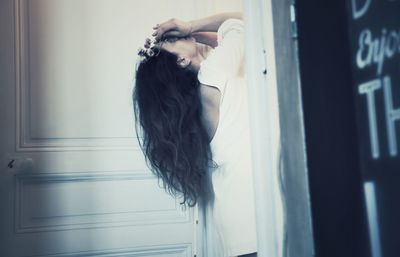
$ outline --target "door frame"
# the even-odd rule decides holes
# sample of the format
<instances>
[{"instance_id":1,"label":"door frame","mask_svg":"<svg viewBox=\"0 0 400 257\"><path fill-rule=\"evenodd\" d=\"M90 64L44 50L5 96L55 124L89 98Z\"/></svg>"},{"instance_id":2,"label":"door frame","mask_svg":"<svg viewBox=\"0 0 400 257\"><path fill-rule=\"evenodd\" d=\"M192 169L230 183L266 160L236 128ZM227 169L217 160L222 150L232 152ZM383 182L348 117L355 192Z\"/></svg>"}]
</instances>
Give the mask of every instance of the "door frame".
<instances>
[{"instance_id":1,"label":"door frame","mask_svg":"<svg viewBox=\"0 0 400 257\"><path fill-rule=\"evenodd\" d=\"M305 148L305 138L298 58L297 41L295 22L294 0L256 0L243 2L246 31L246 61L249 89L250 115L252 136L253 166L255 185L258 246L258 257L277 256L285 256L292 257L299 256L310 257L314 256L314 247L309 190L308 173Z\"/></svg>"}]
</instances>

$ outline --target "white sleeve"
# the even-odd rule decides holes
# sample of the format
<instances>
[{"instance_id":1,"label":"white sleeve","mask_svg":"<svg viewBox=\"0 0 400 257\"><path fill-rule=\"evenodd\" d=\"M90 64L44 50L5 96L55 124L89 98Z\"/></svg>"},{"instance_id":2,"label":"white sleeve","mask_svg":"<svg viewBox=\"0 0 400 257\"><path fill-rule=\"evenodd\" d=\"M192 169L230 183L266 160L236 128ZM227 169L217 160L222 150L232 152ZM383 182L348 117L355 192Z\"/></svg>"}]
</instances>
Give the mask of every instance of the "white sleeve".
<instances>
[{"instance_id":1,"label":"white sleeve","mask_svg":"<svg viewBox=\"0 0 400 257\"><path fill-rule=\"evenodd\" d=\"M238 73L243 61L244 51L244 25L242 21L237 19L229 19L222 23L218 30L218 46L214 49L211 52L206 59L201 63L198 78L200 83L212 86L217 87L220 91L223 94L227 80L238 75Z\"/></svg>"}]
</instances>

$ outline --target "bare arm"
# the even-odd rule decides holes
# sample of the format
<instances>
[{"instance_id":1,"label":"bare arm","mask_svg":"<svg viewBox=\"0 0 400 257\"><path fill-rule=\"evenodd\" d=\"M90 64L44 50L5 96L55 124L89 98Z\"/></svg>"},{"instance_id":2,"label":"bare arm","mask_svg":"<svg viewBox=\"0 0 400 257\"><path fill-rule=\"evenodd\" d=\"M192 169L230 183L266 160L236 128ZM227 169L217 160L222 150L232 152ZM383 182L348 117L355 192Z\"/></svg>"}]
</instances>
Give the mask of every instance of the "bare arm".
<instances>
[{"instance_id":1,"label":"bare arm","mask_svg":"<svg viewBox=\"0 0 400 257\"><path fill-rule=\"evenodd\" d=\"M202 115L201 117L203 125L206 130L209 137L209 141L211 141L215 134L216 130L218 126L219 118L219 105L221 94L217 88L210 86L201 84L200 89L200 97L202 105Z\"/></svg>"},{"instance_id":2,"label":"bare arm","mask_svg":"<svg viewBox=\"0 0 400 257\"><path fill-rule=\"evenodd\" d=\"M242 19L242 14L237 12L231 12L229 13L222 13L210 16L202 19L196 20L190 22L191 26L191 31L192 33L197 32L217 32L221 24L226 20L231 18Z\"/></svg>"},{"instance_id":3,"label":"bare arm","mask_svg":"<svg viewBox=\"0 0 400 257\"><path fill-rule=\"evenodd\" d=\"M171 19L161 24L157 24L153 29L155 30L153 34L156 41L160 40L161 38L170 36L183 37L191 35L192 33L205 32L217 32L221 24L226 20L231 18L242 19L241 13L234 12L230 13L222 13L214 15L204 18L187 22L176 19Z\"/></svg>"}]
</instances>

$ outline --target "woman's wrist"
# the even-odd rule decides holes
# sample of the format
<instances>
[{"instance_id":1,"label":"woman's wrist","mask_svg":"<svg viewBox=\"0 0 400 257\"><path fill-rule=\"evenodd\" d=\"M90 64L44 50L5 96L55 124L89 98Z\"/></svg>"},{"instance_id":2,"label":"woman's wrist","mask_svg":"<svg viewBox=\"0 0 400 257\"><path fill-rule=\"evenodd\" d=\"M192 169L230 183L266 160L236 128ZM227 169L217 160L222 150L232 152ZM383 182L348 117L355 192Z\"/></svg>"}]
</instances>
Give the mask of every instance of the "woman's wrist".
<instances>
[{"instance_id":1,"label":"woman's wrist","mask_svg":"<svg viewBox=\"0 0 400 257\"><path fill-rule=\"evenodd\" d=\"M194 21L190 21L188 22L189 24L189 35L194 34L192 33L196 33L196 31L194 29Z\"/></svg>"},{"instance_id":2,"label":"woman's wrist","mask_svg":"<svg viewBox=\"0 0 400 257\"><path fill-rule=\"evenodd\" d=\"M196 20L193 20L189 22L191 29L190 28L191 33L202 32L217 32L219 27L225 20L233 18L238 19L242 19L242 14L238 12L233 12L231 13L223 13L214 15L204 18Z\"/></svg>"}]
</instances>

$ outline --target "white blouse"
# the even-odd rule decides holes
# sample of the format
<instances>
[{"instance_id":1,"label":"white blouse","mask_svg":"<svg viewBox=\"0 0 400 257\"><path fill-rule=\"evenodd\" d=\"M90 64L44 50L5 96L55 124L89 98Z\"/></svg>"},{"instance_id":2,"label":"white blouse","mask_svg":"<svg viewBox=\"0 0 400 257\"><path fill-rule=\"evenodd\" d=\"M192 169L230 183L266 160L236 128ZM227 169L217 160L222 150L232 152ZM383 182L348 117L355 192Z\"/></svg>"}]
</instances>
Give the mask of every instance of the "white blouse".
<instances>
[{"instance_id":1,"label":"white blouse","mask_svg":"<svg viewBox=\"0 0 400 257\"><path fill-rule=\"evenodd\" d=\"M221 247L219 253L205 256L235 256L249 253L257 252L257 247L252 169L248 101L246 85L243 69L244 57L244 26L242 20L228 19L220 27L218 31L218 46L210 52L207 58L201 63L198 78L200 83L215 87L220 91L221 95L218 125L214 136L210 144L213 156L213 160L217 163L218 167L212 170L212 179L215 198L213 204L208 210L209 216L206 227L208 228L208 238L209 244L217 244L217 247Z\"/></svg>"}]
</instances>

